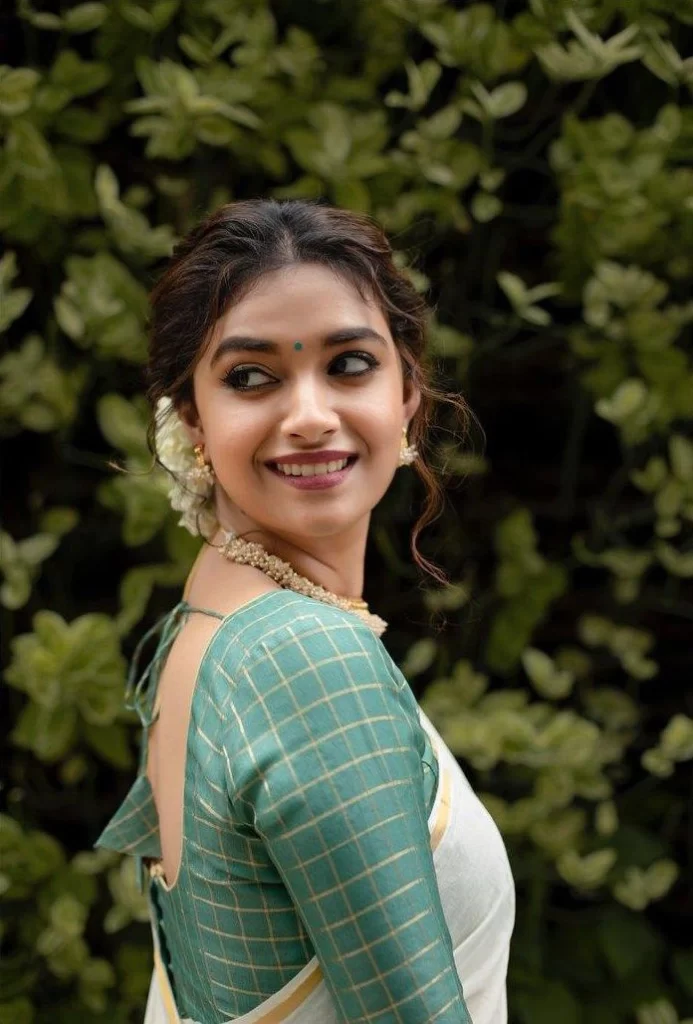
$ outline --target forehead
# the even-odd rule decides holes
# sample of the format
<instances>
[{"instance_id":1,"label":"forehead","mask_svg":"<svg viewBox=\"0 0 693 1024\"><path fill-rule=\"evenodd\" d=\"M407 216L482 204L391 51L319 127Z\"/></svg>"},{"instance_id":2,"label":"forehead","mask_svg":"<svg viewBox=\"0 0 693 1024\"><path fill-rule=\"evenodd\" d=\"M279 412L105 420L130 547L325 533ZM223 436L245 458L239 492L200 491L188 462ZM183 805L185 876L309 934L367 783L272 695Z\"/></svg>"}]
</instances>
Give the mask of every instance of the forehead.
<instances>
[{"instance_id":1,"label":"forehead","mask_svg":"<svg viewBox=\"0 0 693 1024\"><path fill-rule=\"evenodd\" d=\"M299 264L263 275L243 298L229 308L216 324L221 337L231 332L251 332L280 341L285 335L293 336L296 332L305 337L324 335L337 328L364 324L372 327L389 339L390 334L386 318L375 300L368 295L364 298L350 281L324 266L313 264Z\"/></svg>"}]
</instances>

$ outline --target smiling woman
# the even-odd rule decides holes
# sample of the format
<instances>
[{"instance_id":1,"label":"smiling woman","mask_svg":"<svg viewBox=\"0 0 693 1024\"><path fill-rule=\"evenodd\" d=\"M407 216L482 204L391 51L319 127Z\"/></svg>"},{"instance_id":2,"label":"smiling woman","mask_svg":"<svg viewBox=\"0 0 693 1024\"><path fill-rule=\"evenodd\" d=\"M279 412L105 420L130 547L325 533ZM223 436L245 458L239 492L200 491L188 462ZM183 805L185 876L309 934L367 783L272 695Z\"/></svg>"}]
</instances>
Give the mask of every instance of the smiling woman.
<instances>
[{"instance_id":1,"label":"smiling woman","mask_svg":"<svg viewBox=\"0 0 693 1024\"><path fill-rule=\"evenodd\" d=\"M217 481L216 503L219 522L261 542L311 576L329 573L328 588L354 596L361 594L363 553L371 510L387 490L396 469L402 433L419 406L421 392L412 380L405 380L402 362L385 315L375 301L327 266L308 261L267 272L219 317L193 375L194 400L180 408L192 444L202 444ZM315 467L346 459L346 466L316 474ZM301 331L302 351L295 351L293 340Z\"/></svg>"},{"instance_id":2,"label":"smiling woman","mask_svg":"<svg viewBox=\"0 0 693 1024\"><path fill-rule=\"evenodd\" d=\"M153 294L148 393L161 416L149 436L163 463L176 472L173 505L186 511L182 523L205 538L182 599L165 618L155 658L139 679L133 662L134 700L144 727L141 773L98 843L137 855L145 867L156 961L145 1022L334 1024L338 1021L501 1024L506 1021L505 979L514 914L514 888L501 836L378 638L386 626L362 601L364 558L371 511L387 491L398 466L413 465L428 488L428 500L411 538L415 561L441 578L417 550L416 535L436 512L441 490L420 452L435 395L424 368L426 306L395 264L384 233L366 217L312 202L252 201L225 206L184 239ZM176 452L175 468L164 454Z\"/></svg>"}]
</instances>

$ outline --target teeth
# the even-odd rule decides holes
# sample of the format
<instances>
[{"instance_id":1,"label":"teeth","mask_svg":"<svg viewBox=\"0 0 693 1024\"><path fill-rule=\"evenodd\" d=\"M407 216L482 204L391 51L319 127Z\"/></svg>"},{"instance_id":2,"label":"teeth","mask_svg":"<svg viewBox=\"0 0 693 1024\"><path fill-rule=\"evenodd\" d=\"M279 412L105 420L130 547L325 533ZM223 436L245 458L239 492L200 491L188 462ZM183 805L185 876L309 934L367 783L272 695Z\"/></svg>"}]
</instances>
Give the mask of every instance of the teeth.
<instances>
[{"instance_id":1,"label":"teeth","mask_svg":"<svg viewBox=\"0 0 693 1024\"><path fill-rule=\"evenodd\" d=\"M324 463L297 465L299 464L276 464L278 470L286 475L301 476L306 476L323 475L341 470L347 465L348 459L345 458L340 460Z\"/></svg>"}]
</instances>

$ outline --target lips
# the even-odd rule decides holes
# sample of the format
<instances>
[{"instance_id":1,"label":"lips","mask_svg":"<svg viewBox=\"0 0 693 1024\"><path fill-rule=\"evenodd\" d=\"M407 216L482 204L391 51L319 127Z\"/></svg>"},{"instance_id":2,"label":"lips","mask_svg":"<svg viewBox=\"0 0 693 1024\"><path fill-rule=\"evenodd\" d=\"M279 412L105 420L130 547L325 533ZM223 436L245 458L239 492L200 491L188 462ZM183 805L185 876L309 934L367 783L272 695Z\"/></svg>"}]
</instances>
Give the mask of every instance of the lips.
<instances>
[{"instance_id":1,"label":"lips","mask_svg":"<svg viewBox=\"0 0 693 1024\"><path fill-rule=\"evenodd\" d=\"M358 456L350 456L344 460L329 460L337 463L340 468L329 470L329 463L319 463L313 462L294 463L295 467L305 466L308 473L298 473L294 472L290 474L281 469L273 462L267 463L268 469L277 477L289 485L299 489L310 490L330 488L338 485L349 475ZM282 463L286 468L292 464ZM323 471L316 473L316 468Z\"/></svg>"}]
</instances>

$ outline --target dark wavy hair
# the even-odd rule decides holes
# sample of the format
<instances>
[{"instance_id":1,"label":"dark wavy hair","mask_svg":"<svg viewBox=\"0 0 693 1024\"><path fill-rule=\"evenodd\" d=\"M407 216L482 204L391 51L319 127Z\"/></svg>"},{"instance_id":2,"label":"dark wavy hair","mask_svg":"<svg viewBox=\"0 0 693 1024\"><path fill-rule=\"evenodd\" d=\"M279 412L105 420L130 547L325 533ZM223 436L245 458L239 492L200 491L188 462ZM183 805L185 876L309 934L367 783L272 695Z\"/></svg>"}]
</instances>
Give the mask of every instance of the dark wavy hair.
<instances>
[{"instance_id":1,"label":"dark wavy hair","mask_svg":"<svg viewBox=\"0 0 693 1024\"><path fill-rule=\"evenodd\" d=\"M160 398L167 395L177 409L189 402L194 409L193 373L209 342L215 322L264 275L300 263L322 264L352 284L364 299L376 301L384 314L402 361L404 377L420 389L422 400L410 424L409 440L421 453L412 466L425 485L426 498L411 535L411 552L418 566L441 583L448 582L443 572L420 553L417 543L421 530L439 515L443 505L443 488L435 472L427 464L423 455L435 405L440 401L455 405L466 436L470 415L469 407L460 396L443 393L433 385L424 360L429 309L408 278L395 264L391 245L379 225L367 216L316 201L298 200L252 199L225 204L193 229L175 248L168 267L150 295L151 311L147 373L148 397L154 407ZM156 459L154 418L148 430L148 446Z\"/></svg>"}]
</instances>

